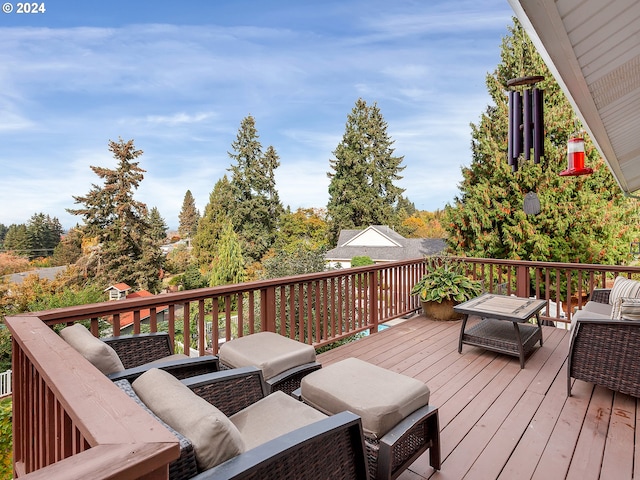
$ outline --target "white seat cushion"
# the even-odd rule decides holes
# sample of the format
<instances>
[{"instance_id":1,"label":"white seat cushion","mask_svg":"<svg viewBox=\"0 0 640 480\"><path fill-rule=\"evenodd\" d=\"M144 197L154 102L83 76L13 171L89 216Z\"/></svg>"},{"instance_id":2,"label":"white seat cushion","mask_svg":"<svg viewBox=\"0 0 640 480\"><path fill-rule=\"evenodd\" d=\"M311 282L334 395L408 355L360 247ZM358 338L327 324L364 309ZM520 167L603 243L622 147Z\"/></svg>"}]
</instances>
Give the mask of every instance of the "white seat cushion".
<instances>
[{"instance_id":1,"label":"white seat cushion","mask_svg":"<svg viewBox=\"0 0 640 480\"><path fill-rule=\"evenodd\" d=\"M368 435L380 438L403 419L419 408L428 404L430 395L429 388L421 381L368 363L355 358L349 358L323 368L304 377L301 383L301 392L303 400L314 407L328 414L334 414L347 410L361 416L364 430Z\"/></svg>"},{"instance_id":2,"label":"white seat cushion","mask_svg":"<svg viewBox=\"0 0 640 480\"><path fill-rule=\"evenodd\" d=\"M66 327L60 331L60 336L70 345L105 375L123 371L124 367L115 350L110 346L101 340L97 338L85 327L78 323L71 326Z\"/></svg>"},{"instance_id":3,"label":"white seat cushion","mask_svg":"<svg viewBox=\"0 0 640 480\"><path fill-rule=\"evenodd\" d=\"M254 366L262 370L264 378L268 380L281 373L292 368L312 362L316 360L315 350L313 346L296 341L272 332L261 332L242 337L226 342L220 347L219 358L221 362L234 368Z\"/></svg>"},{"instance_id":4,"label":"white seat cushion","mask_svg":"<svg viewBox=\"0 0 640 480\"><path fill-rule=\"evenodd\" d=\"M147 371L132 383L133 389L147 407L166 423L190 440L193 445L199 470L206 470L219 464L244 452L245 448L244 443L239 431L223 413L205 400L199 397L177 379L167 372L155 368Z\"/></svg>"},{"instance_id":5,"label":"white seat cushion","mask_svg":"<svg viewBox=\"0 0 640 480\"><path fill-rule=\"evenodd\" d=\"M603 303L590 301L584 305L582 309L573 314L571 318L571 329L573 332L578 319L582 318L589 319L610 320L612 313L612 306L607 303Z\"/></svg>"},{"instance_id":6,"label":"white seat cushion","mask_svg":"<svg viewBox=\"0 0 640 480\"><path fill-rule=\"evenodd\" d=\"M251 449L268 441L302 427L323 419L326 415L278 390L230 417L231 422L239 429L247 450Z\"/></svg>"}]
</instances>

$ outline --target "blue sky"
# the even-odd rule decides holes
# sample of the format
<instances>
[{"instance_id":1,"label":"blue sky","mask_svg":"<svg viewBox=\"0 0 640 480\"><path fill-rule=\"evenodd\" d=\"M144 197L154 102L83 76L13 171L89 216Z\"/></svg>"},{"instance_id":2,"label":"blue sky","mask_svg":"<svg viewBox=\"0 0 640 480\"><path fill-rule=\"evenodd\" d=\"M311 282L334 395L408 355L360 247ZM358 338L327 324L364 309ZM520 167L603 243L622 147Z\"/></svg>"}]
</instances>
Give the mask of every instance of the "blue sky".
<instances>
[{"instance_id":1,"label":"blue sky","mask_svg":"<svg viewBox=\"0 0 640 480\"><path fill-rule=\"evenodd\" d=\"M108 150L108 140L135 139L136 147L144 151L139 163L147 172L135 196L150 207L156 206L170 227L176 227L185 192L191 189L201 213L215 184L232 164L228 154L243 117L253 115L263 148L273 144L281 159L275 176L281 201L292 208L327 206L329 161L344 132L346 119L358 98L377 104L388 125L397 155L404 156L404 178L398 184L419 209L436 210L453 201L461 178L460 167L471 162L469 123L476 123L490 101L485 85L486 73L493 72L499 60L500 44L513 13L506 0L385 0L290 1L198 0L173 1L155 0L93 2L52 0L45 2L45 13L19 14L14 11L0 15L0 224L24 223L37 211L57 217L66 229L81 221L64 210L74 206L72 195L85 195L98 180L89 165L116 166Z\"/></svg>"}]
</instances>

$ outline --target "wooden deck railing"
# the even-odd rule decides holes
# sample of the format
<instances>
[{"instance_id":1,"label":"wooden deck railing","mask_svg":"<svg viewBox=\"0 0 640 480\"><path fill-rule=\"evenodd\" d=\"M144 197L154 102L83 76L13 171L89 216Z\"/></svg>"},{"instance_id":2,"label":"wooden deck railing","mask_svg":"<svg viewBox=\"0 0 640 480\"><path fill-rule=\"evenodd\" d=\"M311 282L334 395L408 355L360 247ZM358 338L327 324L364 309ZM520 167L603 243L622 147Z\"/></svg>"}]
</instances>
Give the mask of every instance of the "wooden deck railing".
<instances>
[{"instance_id":1,"label":"wooden deck railing","mask_svg":"<svg viewBox=\"0 0 640 480\"><path fill-rule=\"evenodd\" d=\"M109 380L64 341L49 327L35 317L21 316L6 319L13 337L13 453L15 478L46 479L59 479L168 478L168 464L180 455L177 439L127 397Z\"/></svg>"},{"instance_id":2,"label":"wooden deck railing","mask_svg":"<svg viewBox=\"0 0 640 480\"><path fill-rule=\"evenodd\" d=\"M524 297L534 297L547 300L547 307L541 318L561 323L569 323L575 309L581 309L588 299L594 288L609 288L616 276L623 275L629 278L636 277L640 278L640 267L551 262L518 261L471 258L459 258L467 264L470 275L483 280L489 291ZM550 301L556 305L552 309Z\"/></svg>"},{"instance_id":3,"label":"wooden deck railing","mask_svg":"<svg viewBox=\"0 0 640 480\"><path fill-rule=\"evenodd\" d=\"M200 355L207 352L217 353L219 342L258 331L272 331L318 347L322 346L366 330L375 332L379 324L412 312L420 308L419 302L409 294L413 285L424 272L424 264L421 259L372 266L329 271L283 278L172 293L148 297L105 302L34 313L47 325L68 324L89 319L94 334L99 335L99 320L109 319L114 335L119 336L122 330L120 319L126 315L134 318L131 333L140 333L144 322L150 331L166 330L175 341L176 332L181 331L183 338L192 340ZM142 311L149 311L148 319L143 318Z\"/></svg>"},{"instance_id":4,"label":"wooden deck railing","mask_svg":"<svg viewBox=\"0 0 640 480\"><path fill-rule=\"evenodd\" d=\"M56 479L81 478L167 478L167 466L178 454L177 442L65 342L49 327L89 320L94 335L99 335L100 320L109 319L115 336L122 334L120 321L125 315L133 317L133 331L166 329L174 340L180 330L186 340L193 339L198 353L217 352L218 342L257 331L268 330L320 347L367 330L376 332L379 324L420 309L419 301L408 292L424 272L423 259L406 261L269 280L37 312L7 318L6 322L13 336L13 392L14 460L16 477ZM549 319L558 320L561 301L567 316L559 321L570 321L572 307L581 308L592 289L608 285L616 275L640 275L640 267L630 267L465 258L470 275L483 280L486 290L522 296L535 296L557 302L557 310L544 312Z\"/></svg>"}]
</instances>

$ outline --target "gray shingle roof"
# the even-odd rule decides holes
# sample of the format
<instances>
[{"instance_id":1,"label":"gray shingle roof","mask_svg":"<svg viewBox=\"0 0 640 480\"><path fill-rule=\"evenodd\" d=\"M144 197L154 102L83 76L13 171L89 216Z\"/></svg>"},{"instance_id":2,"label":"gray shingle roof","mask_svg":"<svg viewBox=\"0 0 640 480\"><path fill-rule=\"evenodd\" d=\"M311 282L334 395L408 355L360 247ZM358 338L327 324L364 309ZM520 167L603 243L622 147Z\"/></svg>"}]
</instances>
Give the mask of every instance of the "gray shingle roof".
<instances>
[{"instance_id":1,"label":"gray shingle roof","mask_svg":"<svg viewBox=\"0 0 640 480\"><path fill-rule=\"evenodd\" d=\"M342 230L340 233L337 247L326 252L325 257L326 261L349 261L356 256L367 256L376 262L383 261L393 261L417 258L442 252L446 247L446 243L444 239L438 238L429 238L409 239L405 238L387 226L383 226L376 225L368 228L376 230L380 234L385 236L401 246L351 246L346 244L364 231L362 230Z\"/></svg>"}]
</instances>

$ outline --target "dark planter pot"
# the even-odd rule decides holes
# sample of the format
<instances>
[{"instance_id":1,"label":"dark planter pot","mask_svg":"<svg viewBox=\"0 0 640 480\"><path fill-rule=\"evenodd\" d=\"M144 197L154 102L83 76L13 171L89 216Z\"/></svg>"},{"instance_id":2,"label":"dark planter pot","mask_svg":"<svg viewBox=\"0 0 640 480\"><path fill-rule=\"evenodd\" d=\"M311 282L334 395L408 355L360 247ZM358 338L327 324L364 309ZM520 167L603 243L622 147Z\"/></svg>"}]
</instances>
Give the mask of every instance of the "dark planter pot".
<instances>
[{"instance_id":1,"label":"dark planter pot","mask_svg":"<svg viewBox=\"0 0 640 480\"><path fill-rule=\"evenodd\" d=\"M433 301L421 301L422 305L423 311L426 316L435 320L442 321L458 320L462 318L462 314L456 313L452 308L459 303L452 300L444 300L440 303Z\"/></svg>"}]
</instances>

